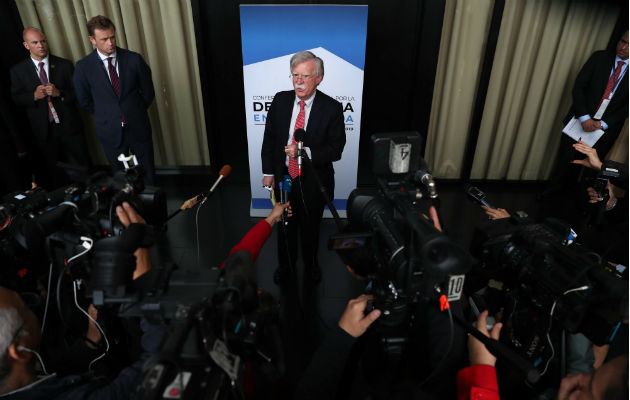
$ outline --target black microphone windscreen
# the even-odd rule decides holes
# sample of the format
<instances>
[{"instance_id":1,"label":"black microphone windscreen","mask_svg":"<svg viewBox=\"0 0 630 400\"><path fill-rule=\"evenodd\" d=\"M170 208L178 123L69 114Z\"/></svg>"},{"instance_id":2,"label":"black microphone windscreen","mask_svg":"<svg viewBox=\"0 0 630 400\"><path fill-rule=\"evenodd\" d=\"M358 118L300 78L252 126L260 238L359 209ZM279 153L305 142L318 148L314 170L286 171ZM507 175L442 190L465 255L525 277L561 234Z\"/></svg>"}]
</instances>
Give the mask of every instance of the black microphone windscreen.
<instances>
[{"instance_id":1,"label":"black microphone windscreen","mask_svg":"<svg viewBox=\"0 0 630 400\"><path fill-rule=\"evenodd\" d=\"M294 137L296 141L296 142L300 142L304 141L304 136L305 138L306 133L304 129L300 128L301 129L297 129L294 133Z\"/></svg>"}]
</instances>

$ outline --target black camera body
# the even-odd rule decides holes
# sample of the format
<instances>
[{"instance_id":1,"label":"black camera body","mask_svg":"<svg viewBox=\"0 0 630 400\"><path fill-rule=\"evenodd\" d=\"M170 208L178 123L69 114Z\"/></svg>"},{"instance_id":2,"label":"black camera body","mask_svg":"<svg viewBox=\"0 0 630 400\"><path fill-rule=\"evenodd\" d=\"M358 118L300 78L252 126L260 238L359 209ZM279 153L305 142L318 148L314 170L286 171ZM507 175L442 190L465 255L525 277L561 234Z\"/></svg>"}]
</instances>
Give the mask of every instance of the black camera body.
<instances>
[{"instance_id":1,"label":"black camera body","mask_svg":"<svg viewBox=\"0 0 630 400\"><path fill-rule=\"evenodd\" d=\"M378 321L380 325L399 326L408 320L410 308L421 299L435 300L444 295L453 300L459 299L465 274L470 268L471 260L467 252L453 243L420 213L420 200L438 197L435 185L421 154L422 139L416 131L372 135L373 169L377 184L377 192L355 189L349 197L347 205L348 225L345 231L330 238L329 248L336 250L343 261L357 272L371 279L374 298L373 305L383 312Z\"/></svg>"},{"instance_id":2,"label":"black camera body","mask_svg":"<svg viewBox=\"0 0 630 400\"><path fill-rule=\"evenodd\" d=\"M609 343L617 329L622 311L616 310L614 305L627 304L628 281L609 272L597 254L577 244L565 245L572 234L570 227L558 220L549 219L542 223L514 218L486 221L477 226L470 252L481 261L468 276L466 294L482 293L490 313L502 312L503 327L500 340L508 344L537 367L544 368L543 361L550 356L550 333L553 328L563 329L572 333L581 332L597 345Z\"/></svg>"}]
</instances>

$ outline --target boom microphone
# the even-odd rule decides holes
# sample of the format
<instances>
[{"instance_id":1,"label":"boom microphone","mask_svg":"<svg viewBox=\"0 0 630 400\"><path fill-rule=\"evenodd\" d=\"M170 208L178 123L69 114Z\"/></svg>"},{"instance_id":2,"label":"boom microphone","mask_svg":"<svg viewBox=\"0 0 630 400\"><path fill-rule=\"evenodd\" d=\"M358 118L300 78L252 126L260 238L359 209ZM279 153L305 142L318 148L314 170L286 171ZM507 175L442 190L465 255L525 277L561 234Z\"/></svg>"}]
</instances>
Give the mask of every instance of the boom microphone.
<instances>
[{"instance_id":1,"label":"boom microphone","mask_svg":"<svg viewBox=\"0 0 630 400\"><path fill-rule=\"evenodd\" d=\"M302 172L302 161L303 141L306 134L306 133L304 129L300 128L301 129L297 129L294 133L294 137L297 143L298 149L297 158L298 156L298 176L301 176Z\"/></svg>"}]
</instances>

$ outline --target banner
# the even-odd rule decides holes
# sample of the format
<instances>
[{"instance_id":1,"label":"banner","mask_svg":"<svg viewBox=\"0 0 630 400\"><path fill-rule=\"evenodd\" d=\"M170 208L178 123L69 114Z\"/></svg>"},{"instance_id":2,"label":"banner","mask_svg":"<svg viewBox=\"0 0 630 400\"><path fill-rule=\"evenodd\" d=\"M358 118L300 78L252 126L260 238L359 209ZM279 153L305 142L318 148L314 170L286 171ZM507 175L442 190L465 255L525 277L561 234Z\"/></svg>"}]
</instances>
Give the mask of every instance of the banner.
<instances>
[{"instance_id":1,"label":"banner","mask_svg":"<svg viewBox=\"0 0 630 400\"><path fill-rule=\"evenodd\" d=\"M262 168L260 155L267 113L275 93L286 90L293 90L289 61L296 52L308 50L323 59L325 75L318 89L341 103L343 107L346 135L346 143L341 160L334 163L335 175L335 190L333 203L341 216L345 216L347 198L356 185L366 40L367 24L367 6L299 5L240 5L245 104L251 189L252 196L250 216L266 216L271 208L269 192L262 187ZM324 216L331 216L327 209Z\"/></svg>"}]
</instances>

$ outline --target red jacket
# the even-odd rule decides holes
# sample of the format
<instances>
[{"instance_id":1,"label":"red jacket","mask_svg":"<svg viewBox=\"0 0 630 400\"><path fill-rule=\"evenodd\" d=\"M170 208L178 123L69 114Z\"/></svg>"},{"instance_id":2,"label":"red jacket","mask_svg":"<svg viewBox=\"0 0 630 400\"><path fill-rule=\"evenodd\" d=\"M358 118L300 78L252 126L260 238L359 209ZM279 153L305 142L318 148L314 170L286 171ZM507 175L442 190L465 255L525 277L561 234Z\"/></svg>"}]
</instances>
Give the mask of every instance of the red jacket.
<instances>
[{"instance_id":1,"label":"red jacket","mask_svg":"<svg viewBox=\"0 0 630 400\"><path fill-rule=\"evenodd\" d=\"M487 365L473 365L459 371L457 375L457 400L500 400L495 367Z\"/></svg>"},{"instance_id":2,"label":"red jacket","mask_svg":"<svg viewBox=\"0 0 630 400\"><path fill-rule=\"evenodd\" d=\"M252 228L248 232L237 245L232 248L229 254L230 255L239 250L246 250L250 252L252 256L252 263L254 263L268 237L270 236L272 229L268 222L263 219ZM224 264L222 264L220 268L224 269Z\"/></svg>"}]
</instances>

